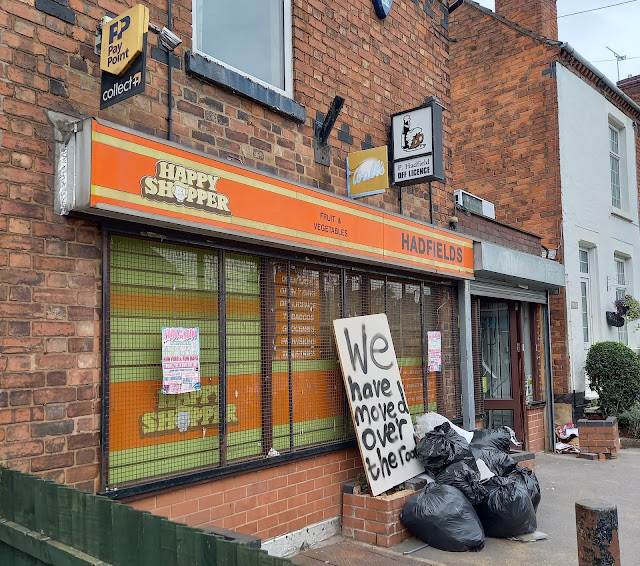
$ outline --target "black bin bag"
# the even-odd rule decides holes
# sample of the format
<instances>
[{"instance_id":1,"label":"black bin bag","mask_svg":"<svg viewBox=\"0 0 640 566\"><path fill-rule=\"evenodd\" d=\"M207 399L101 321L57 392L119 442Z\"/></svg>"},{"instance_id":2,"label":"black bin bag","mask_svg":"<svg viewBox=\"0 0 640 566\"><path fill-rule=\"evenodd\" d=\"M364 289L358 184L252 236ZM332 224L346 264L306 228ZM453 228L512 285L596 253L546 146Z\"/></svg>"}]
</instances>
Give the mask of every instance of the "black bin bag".
<instances>
[{"instance_id":1,"label":"black bin bag","mask_svg":"<svg viewBox=\"0 0 640 566\"><path fill-rule=\"evenodd\" d=\"M489 447L497 449L508 454L510 451L510 447L511 435L508 429L504 428L498 429L478 429L474 431L473 437L470 443L472 447L481 448Z\"/></svg>"},{"instance_id":2,"label":"black bin bag","mask_svg":"<svg viewBox=\"0 0 640 566\"><path fill-rule=\"evenodd\" d=\"M472 505L477 505L483 500L487 493L484 487L480 483L480 473L474 470L465 462L459 461L449 465L435 477L436 482L454 487L462 492Z\"/></svg>"},{"instance_id":3,"label":"black bin bag","mask_svg":"<svg viewBox=\"0 0 640 566\"><path fill-rule=\"evenodd\" d=\"M536 511L541 500L541 492L538 480L534 472L529 468L521 466L516 466L516 469L510 473L507 477L512 477L514 478L525 487L531 499L535 511Z\"/></svg>"},{"instance_id":4,"label":"black bin bag","mask_svg":"<svg viewBox=\"0 0 640 566\"><path fill-rule=\"evenodd\" d=\"M455 488L444 484L429 483L421 492L410 497L404 506L400 517L401 521L413 535L431 546L446 551L460 552L465 551L480 551L484 546L484 532L479 519L473 507L463 494Z\"/></svg>"},{"instance_id":5,"label":"black bin bag","mask_svg":"<svg viewBox=\"0 0 640 566\"><path fill-rule=\"evenodd\" d=\"M475 459L466 440L452 429L449 422L445 422L426 434L423 438L418 441L416 448L416 453L418 458L430 474L435 476L450 464L459 461L465 461L470 468L478 472Z\"/></svg>"},{"instance_id":6,"label":"black bin bag","mask_svg":"<svg viewBox=\"0 0 640 566\"><path fill-rule=\"evenodd\" d=\"M506 538L534 532L537 527L536 514L527 490L515 477L493 477L483 485L487 490L487 496L476 508L477 513L484 528L486 536L497 538Z\"/></svg>"},{"instance_id":7,"label":"black bin bag","mask_svg":"<svg viewBox=\"0 0 640 566\"><path fill-rule=\"evenodd\" d=\"M506 476L515 470L517 466L517 462L507 453L492 447L478 447L474 445L471 445L471 450L474 458L483 460L494 474L501 477Z\"/></svg>"}]
</instances>

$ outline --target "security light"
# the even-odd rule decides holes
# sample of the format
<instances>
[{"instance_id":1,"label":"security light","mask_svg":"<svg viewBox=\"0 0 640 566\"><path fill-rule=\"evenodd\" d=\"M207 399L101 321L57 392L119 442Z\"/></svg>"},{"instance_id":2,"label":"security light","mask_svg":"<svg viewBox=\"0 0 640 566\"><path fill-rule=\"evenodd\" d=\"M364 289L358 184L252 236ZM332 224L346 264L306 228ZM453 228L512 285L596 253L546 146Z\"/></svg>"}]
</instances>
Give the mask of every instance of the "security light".
<instances>
[{"instance_id":1,"label":"security light","mask_svg":"<svg viewBox=\"0 0 640 566\"><path fill-rule=\"evenodd\" d=\"M163 27L159 34L160 42L163 48L168 51L171 52L182 43L182 40L166 27Z\"/></svg>"}]
</instances>

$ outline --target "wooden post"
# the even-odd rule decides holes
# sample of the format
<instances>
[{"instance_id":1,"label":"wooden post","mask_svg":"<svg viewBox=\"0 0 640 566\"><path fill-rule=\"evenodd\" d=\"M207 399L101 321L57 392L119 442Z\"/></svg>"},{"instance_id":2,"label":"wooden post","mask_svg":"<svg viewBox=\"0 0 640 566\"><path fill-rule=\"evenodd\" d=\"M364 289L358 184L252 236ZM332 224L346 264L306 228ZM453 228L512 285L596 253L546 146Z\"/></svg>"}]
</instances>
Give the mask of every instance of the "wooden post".
<instances>
[{"instance_id":1,"label":"wooden post","mask_svg":"<svg viewBox=\"0 0 640 566\"><path fill-rule=\"evenodd\" d=\"M578 566L620 566L620 552L618 536L618 527L617 506L598 500L584 500L576 502L575 506L578 548Z\"/></svg>"}]
</instances>

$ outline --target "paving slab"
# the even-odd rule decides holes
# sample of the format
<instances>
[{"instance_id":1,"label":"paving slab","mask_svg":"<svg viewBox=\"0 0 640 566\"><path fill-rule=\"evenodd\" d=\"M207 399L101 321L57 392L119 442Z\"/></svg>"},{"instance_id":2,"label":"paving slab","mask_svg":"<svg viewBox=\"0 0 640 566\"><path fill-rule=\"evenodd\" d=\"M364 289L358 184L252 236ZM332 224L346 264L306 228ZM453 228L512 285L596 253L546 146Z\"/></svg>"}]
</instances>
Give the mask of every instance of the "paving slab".
<instances>
[{"instance_id":1,"label":"paving slab","mask_svg":"<svg viewBox=\"0 0 640 566\"><path fill-rule=\"evenodd\" d=\"M306 551L292 558L292 562L301 566L387 566L391 565L400 566L446 566L445 564L421 558L415 559L392 550L370 545L349 539L337 538L341 539L335 543Z\"/></svg>"},{"instance_id":2,"label":"paving slab","mask_svg":"<svg viewBox=\"0 0 640 566\"><path fill-rule=\"evenodd\" d=\"M294 557L293 562L305 566L318 566L323 563L332 566L384 566L399 565L476 566L578 566L575 515L575 501L583 499L599 499L618 507L619 537L622 564L632 566L640 563L640 463L640 448L627 448L618 452L618 458L604 461L580 459L568 454L536 454L536 472L541 488L542 499L537 512L538 529L548 534L548 540L525 543L507 540L487 538L483 551L472 553L450 553L429 547L408 555L401 553L422 546L422 541L410 539L390 549L384 549L345 539L304 552Z\"/></svg>"}]
</instances>

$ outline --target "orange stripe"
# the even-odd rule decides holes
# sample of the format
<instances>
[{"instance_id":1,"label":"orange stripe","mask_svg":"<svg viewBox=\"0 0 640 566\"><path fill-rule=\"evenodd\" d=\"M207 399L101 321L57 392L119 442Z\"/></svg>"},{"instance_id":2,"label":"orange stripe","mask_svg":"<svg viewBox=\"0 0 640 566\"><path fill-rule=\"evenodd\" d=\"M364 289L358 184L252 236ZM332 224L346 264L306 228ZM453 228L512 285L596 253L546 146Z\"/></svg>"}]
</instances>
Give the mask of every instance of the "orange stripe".
<instances>
[{"instance_id":1,"label":"orange stripe","mask_svg":"<svg viewBox=\"0 0 640 566\"><path fill-rule=\"evenodd\" d=\"M111 383L109 387L109 401L110 451L136 448L203 437L202 427L182 433L174 426L169 430L150 435L143 435L143 415L157 413L161 384L160 380L150 381L122 382ZM294 372L293 405L293 423L332 417L342 417L342 394L336 394L334 384L339 383L340 375L338 371L320 371ZM227 403L236 405L237 424L229 423L227 428L229 433L258 429L262 426L261 403L261 375L227 376ZM289 421L289 381L287 373L275 373L272 380L273 394L273 426L286 425ZM201 386L218 385L218 378L201 378ZM207 426L206 436L218 435L218 426Z\"/></svg>"},{"instance_id":2,"label":"orange stripe","mask_svg":"<svg viewBox=\"0 0 640 566\"><path fill-rule=\"evenodd\" d=\"M232 225L216 221L213 219L196 217L175 211L160 211L163 216L174 218L192 223L197 223L220 228L220 232L227 234L234 233L238 235L249 233L264 238L271 239L275 238L273 232L246 227L236 228ZM305 246L320 247L336 251L344 255L349 255L353 257L365 257L377 260L384 260L385 258L379 254L359 250L355 251L332 245L317 242L313 240L293 237L283 234L278 234L276 238ZM395 264L400 264L417 267L421 269L431 269L438 272L443 272L468 277L473 274L464 272L459 268L453 267L431 266L405 258L401 259L394 258L390 260ZM101 197L91 194L91 206L94 207L103 204L121 208L123 205L119 200ZM155 207L128 203L128 208L153 215L158 215L159 211ZM471 248L468 252L463 252L465 261L472 261L473 253Z\"/></svg>"},{"instance_id":3,"label":"orange stripe","mask_svg":"<svg viewBox=\"0 0 640 566\"><path fill-rule=\"evenodd\" d=\"M200 297L188 298L171 295L169 304L168 297L163 294L157 295L149 295L142 293L111 293L111 308L123 310L127 312L163 313L169 310L182 313L198 313L204 317L208 313L214 313L217 317L218 307L217 296L212 292L212 298ZM259 299L256 295L254 300L244 299L237 299L230 295L226 301L226 311L228 315L237 314L235 315L259 316L260 310Z\"/></svg>"}]
</instances>

